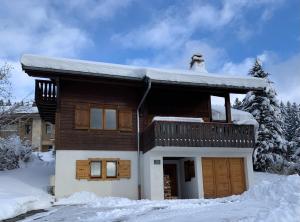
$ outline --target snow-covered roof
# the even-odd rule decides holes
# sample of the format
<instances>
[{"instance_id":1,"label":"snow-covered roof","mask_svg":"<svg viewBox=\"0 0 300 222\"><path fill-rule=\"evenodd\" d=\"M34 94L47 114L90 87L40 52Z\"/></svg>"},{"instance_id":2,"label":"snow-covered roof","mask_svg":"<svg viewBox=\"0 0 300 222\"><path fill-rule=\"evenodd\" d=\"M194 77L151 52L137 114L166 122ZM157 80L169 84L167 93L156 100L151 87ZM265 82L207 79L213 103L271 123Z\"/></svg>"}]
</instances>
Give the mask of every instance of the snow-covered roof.
<instances>
[{"instance_id":1,"label":"snow-covered roof","mask_svg":"<svg viewBox=\"0 0 300 222\"><path fill-rule=\"evenodd\" d=\"M26 71L32 70L43 71L47 71L66 74L91 76L138 80L143 80L144 78L148 78L155 82L185 85L206 86L227 88L231 88L253 90L261 90L265 88L267 83L262 79L250 77L241 77L225 75L216 75L208 73L203 73L191 70L160 69L156 68L142 67L115 64L99 62L94 62L74 59L54 58L35 55L24 54L21 59L22 68Z\"/></svg>"}]
</instances>

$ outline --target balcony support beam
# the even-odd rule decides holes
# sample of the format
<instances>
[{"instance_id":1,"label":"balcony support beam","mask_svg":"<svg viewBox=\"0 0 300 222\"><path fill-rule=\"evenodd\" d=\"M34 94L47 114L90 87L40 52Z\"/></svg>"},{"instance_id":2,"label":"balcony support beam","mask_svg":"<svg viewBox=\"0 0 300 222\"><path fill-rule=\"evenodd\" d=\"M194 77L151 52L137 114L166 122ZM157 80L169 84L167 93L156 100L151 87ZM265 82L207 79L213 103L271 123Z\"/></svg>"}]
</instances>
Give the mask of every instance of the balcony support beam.
<instances>
[{"instance_id":1,"label":"balcony support beam","mask_svg":"<svg viewBox=\"0 0 300 222\"><path fill-rule=\"evenodd\" d=\"M230 99L230 95L228 92L225 97L225 101L226 117L226 121L227 123L231 123L232 122L231 115L231 108Z\"/></svg>"}]
</instances>

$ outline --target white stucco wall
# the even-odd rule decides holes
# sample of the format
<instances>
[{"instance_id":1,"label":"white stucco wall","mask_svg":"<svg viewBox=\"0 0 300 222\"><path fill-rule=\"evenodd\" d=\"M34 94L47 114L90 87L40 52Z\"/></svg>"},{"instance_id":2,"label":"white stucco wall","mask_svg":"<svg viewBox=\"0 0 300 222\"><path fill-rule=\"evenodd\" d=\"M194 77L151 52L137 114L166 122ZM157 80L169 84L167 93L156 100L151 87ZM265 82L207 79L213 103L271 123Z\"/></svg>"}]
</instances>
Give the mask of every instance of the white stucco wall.
<instances>
[{"instance_id":1,"label":"white stucco wall","mask_svg":"<svg viewBox=\"0 0 300 222\"><path fill-rule=\"evenodd\" d=\"M32 146L34 150L36 148L41 149L42 143L42 122L40 118L33 118L32 127Z\"/></svg>"},{"instance_id":2,"label":"white stucco wall","mask_svg":"<svg viewBox=\"0 0 300 222\"><path fill-rule=\"evenodd\" d=\"M152 153L148 152L143 155L143 161L141 161L141 164L143 164L143 172L142 185L143 189L142 196L143 199L160 200L164 200L164 195L163 174L163 159L161 155L156 155ZM154 164L154 160L159 160L161 164Z\"/></svg>"},{"instance_id":3,"label":"white stucco wall","mask_svg":"<svg viewBox=\"0 0 300 222\"><path fill-rule=\"evenodd\" d=\"M80 151L66 150L56 150L56 161L55 184L55 196L59 198L61 197L68 196L75 192L84 191L89 191L94 193L100 196L105 196L126 197L132 199L138 199L138 192L137 169L137 152L131 151L89 151L85 150ZM127 179L99 181L77 180L76 177L76 160L85 160L89 158L118 158L126 160L131 160L131 178Z\"/></svg>"},{"instance_id":4,"label":"white stucco wall","mask_svg":"<svg viewBox=\"0 0 300 222\"><path fill-rule=\"evenodd\" d=\"M164 199L163 178L163 157L182 157L193 158L195 161L195 180L188 184L181 183L181 190L184 198L200 198L204 196L203 187L202 170L202 166L201 157L237 157L244 158L245 169L246 185L247 189L253 185L254 181L253 174L252 160L252 156L253 148L230 148L226 147L216 148L206 147L208 148L198 147L156 147L143 155L143 161L140 163L143 164L143 178L142 182L143 192L143 198L156 200L160 200ZM161 160L161 165L154 165L154 160ZM192 189L187 192L184 192L185 187Z\"/></svg>"},{"instance_id":5,"label":"white stucco wall","mask_svg":"<svg viewBox=\"0 0 300 222\"><path fill-rule=\"evenodd\" d=\"M191 178L191 180L189 181L185 181L184 162L188 160L191 160L195 162L197 158L188 157L180 160L180 165L181 165L180 169L181 177L182 196L183 199L194 199L199 197L198 190L198 176L195 170L195 177ZM195 166L196 168L196 165Z\"/></svg>"}]
</instances>

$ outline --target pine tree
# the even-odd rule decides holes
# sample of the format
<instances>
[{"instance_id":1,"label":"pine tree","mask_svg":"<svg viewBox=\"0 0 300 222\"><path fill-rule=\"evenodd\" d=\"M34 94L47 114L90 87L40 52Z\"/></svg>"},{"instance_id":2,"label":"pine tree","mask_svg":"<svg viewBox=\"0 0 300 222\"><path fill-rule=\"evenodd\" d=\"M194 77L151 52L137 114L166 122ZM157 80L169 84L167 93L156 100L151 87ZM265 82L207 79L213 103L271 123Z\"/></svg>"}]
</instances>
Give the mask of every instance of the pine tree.
<instances>
[{"instance_id":1,"label":"pine tree","mask_svg":"<svg viewBox=\"0 0 300 222\"><path fill-rule=\"evenodd\" d=\"M242 102L237 98L236 98L232 107L232 108L236 109L240 109L240 108L242 104Z\"/></svg>"},{"instance_id":2,"label":"pine tree","mask_svg":"<svg viewBox=\"0 0 300 222\"><path fill-rule=\"evenodd\" d=\"M286 121L288 116L287 112L287 108L285 104L281 101L280 106L281 114L282 122L282 126L283 134L286 140L286 130L287 132Z\"/></svg>"},{"instance_id":3,"label":"pine tree","mask_svg":"<svg viewBox=\"0 0 300 222\"><path fill-rule=\"evenodd\" d=\"M254 162L254 169L261 171L278 171L282 170L282 169L286 155L286 143L283 136L283 131L281 127L282 125L280 108L278 100L276 98L277 94L268 78L269 74L264 71L260 63L256 60L254 65L248 74L254 77L261 78L265 79L268 83L268 87L261 92L249 92L244 99L242 103L241 109L245 111L250 112L255 118L259 124L259 127L257 133L257 139L253 156Z\"/></svg>"},{"instance_id":4,"label":"pine tree","mask_svg":"<svg viewBox=\"0 0 300 222\"><path fill-rule=\"evenodd\" d=\"M297 104L295 103L291 104L290 102L287 102L286 109L286 113L287 113L286 117L284 121L285 129L285 137L287 141L291 142L295 135L296 130L300 127L300 123L299 108Z\"/></svg>"},{"instance_id":5,"label":"pine tree","mask_svg":"<svg viewBox=\"0 0 300 222\"><path fill-rule=\"evenodd\" d=\"M264 71L261 64L260 63L258 59L256 59L254 66L250 69L249 74L250 76L254 77L267 79L269 75L269 73L264 72Z\"/></svg>"}]
</instances>

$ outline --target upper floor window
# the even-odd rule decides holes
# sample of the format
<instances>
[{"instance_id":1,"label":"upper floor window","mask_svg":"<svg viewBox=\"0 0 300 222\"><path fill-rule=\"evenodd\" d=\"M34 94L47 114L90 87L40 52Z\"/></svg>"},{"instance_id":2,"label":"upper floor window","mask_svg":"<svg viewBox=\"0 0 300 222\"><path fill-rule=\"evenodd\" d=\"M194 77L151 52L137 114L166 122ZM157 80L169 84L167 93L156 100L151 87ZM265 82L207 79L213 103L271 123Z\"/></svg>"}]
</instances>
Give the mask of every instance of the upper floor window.
<instances>
[{"instance_id":1,"label":"upper floor window","mask_svg":"<svg viewBox=\"0 0 300 222\"><path fill-rule=\"evenodd\" d=\"M117 119L116 110L114 109L105 109L104 112L105 120L104 129L108 129L113 130L117 129Z\"/></svg>"},{"instance_id":2,"label":"upper floor window","mask_svg":"<svg viewBox=\"0 0 300 222\"><path fill-rule=\"evenodd\" d=\"M48 135L52 134L52 125L48 123L47 122L45 126L46 130L46 134Z\"/></svg>"},{"instance_id":3,"label":"upper floor window","mask_svg":"<svg viewBox=\"0 0 300 222\"><path fill-rule=\"evenodd\" d=\"M93 129L103 129L103 109L97 108L91 108L90 111L90 128Z\"/></svg>"},{"instance_id":4,"label":"upper floor window","mask_svg":"<svg viewBox=\"0 0 300 222\"><path fill-rule=\"evenodd\" d=\"M117 109L113 108L105 108L104 106L100 105L81 104L75 106L74 125L76 129L90 129L109 130L132 131L133 127L133 114L131 109L125 108L121 108Z\"/></svg>"},{"instance_id":5,"label":"upper floor window","mask_svg":"<svg viewBox=\"0 0 300 222\"><path fill-rule=\"evenodd\" d=\"M95 108L91 108L90 111L90 128L93 129L99 129L116 130L117 128L117 111L114 109L109 109Z\"/></svg>"},{"instance_id":6,"label":"upper floor window","mask_svg":"<svg viewBox=\"0 0 300 222\"><path fill-rule=\"evenodd\" d=\"M226 121L226 113L225 102L225 98L223 97L215 96L211 96L211 105L212 121Z\"/></svg>"}]
</instances>

